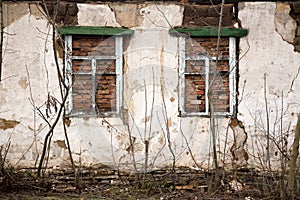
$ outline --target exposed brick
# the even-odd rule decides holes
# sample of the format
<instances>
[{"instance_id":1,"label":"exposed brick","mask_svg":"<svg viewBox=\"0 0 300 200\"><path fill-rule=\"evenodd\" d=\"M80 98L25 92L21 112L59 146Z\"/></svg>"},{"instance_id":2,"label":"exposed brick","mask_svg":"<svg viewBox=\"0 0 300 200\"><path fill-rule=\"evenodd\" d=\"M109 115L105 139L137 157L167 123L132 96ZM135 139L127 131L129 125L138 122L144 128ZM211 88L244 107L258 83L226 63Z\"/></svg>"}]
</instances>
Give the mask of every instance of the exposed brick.
<instances>
[{"instance_id":1,"label":"exposed brick","mask_svg":"<svg viewBox=\"0 0 300 200\"><path fill-rule=\"evenodd\" d=\"M97 60L96 65L96 76L97 84L95 93L97 111L101 112L105 112L115 110L116 96L116 76L114 73L116 68L115 64L115 60ZM81 56L92 55L99 56L103 55L114 54L115 43L113 39L105 37L87 37L73 36L73 50L72 55ZM96 112L92 106L92 96L93 92L92 90L93 86L92 79L92 74L87 74L83 75L75 74L75 80L73 84L73 107L74 111L87 112ZM82 60L73 60L72 62L73 72L77 73L79 72L90 73L92 70L91 64L91 60ZM104 73L111 73L108 75L102 74Z\"/></svg>"},{"instance_id":2,"label":"exposed brick","mask_svg":"<svg viewBox=\"0 0 300 200\"><path fill-rule=\"evenodd\" d=\"M186 5L185 8L184 12L184 16L190 18L194 18L195 16L198 17L206 17L207 15L207 7L199 5Z\"/></svg>"},{"instance_id":3,"label":"exposed brick","mask_svg":"<svg viewBox=\"0 0 300 200\"><path fill-rule=\"evenodd\" d=\"M72 44L73 48L75 48L80 47L80 43L77 41L73 41Z\"/></svg>"},{"instance_id":4,"label":"exposed brick","mask_svg":"<svg viewBox=\"0 0 300 200\"><path fill-rule=\"evenodd\" d=\"M293 9L295 14L300 14L300 2L298 1L297 1L293 3Z\"/></svg>"},{"instance_id":5,"label":"exposed brick","mask_svg":"<svg viewBox=\"0 0 300 200\"><path fill-rule=\"evenodd\" d=\"M57 10L57 15L60 16L65 16L66 14L67 4L64 2L60 2L58 7Z\"/></svg>"},{"instance_id":6,"label":"exposed brick","mask_svg":"<svg viewBox=\"0 0 300 200\"><path fill-rule=\"evenodd\" d=\"M65 16L63 23L64 21L64 25L76 25L78 20L77 19L77 15L76 17L68 16L69 15Z\"/></svg>"},{"instance_id":7,"label":"exposed brick","mask_svg":"<svg viewBox=\"0 0 300 200\"><path fill-rule=\"evenodd\" d=\"M82 45L80 46L87 47L91 47L93 45L89 42L85 42L80 44Z\"/></svg>"},{"instance_id":8,"label":"exposed brick","mask_svg":"<svg viewBox=\"0 0 300 200\"><path fill-rule=\"evenodd\" d=\"M207 11L207 17L214 17L219 18L220 14L220 7L218 6L208 6Z\"/></svg>"},{"instance_id":9,"label":"exposed brick","mask_svg":"<svg viewBox=\"0 0 300 200\"><path fill-rule=\"evenodd\" d=\"M67 9L67 15L72 16L77 16L78 10L77 5L75 4L68 4Z\"/></svg>"},{"instance_id":10,"label":"exposed brick","mask_svg":"<svg viewBox=\"0 0 300 200\"><path fill-rule=\"evenodd\" d=\"M231 15L227 16L224 16L222 19L222 26L232 26L234 23L234 17Z\"/></svg>"},{"instance_id":11,"label":"exposed brick","mask_svg":"<svg viewBox=\"0 0 300 200\"><path fill-rule=\"evenodd\" d=\"M185 6L183 22L183 27L189 27L214 26L218 26L219 22L220 10L220 6L212 5L187 5ZM233 5L229 4L224 6L223 15L223 21L222 26L232 26L234 22Z\"/></svg>"},{"instance_id":12,"label":"exposed brick","mask_svg":"<svg viewBox=\"0 0 300 200\"><path fill-rule=\"evenodd\" d=\"M205 112L205 71L204 69L205 65L205 61L191 60L187 60L186 63L186 72L199 73L197 74L190 74L185 76L185 86L186 84L185 93L186 100L185 103L185 108L187 112ZM229 98L230 100L229 91L229 60L220 60L217 69L216 69L219 75L215 76L213 71L211 71L210 76L210 81L214 79L213 85L211 87L212 95L210 98L214 105L214 110L220 112L229 112ZM194 37L193 40L189 40L186 44L186 56L190 56L193 57L199 55L199 49L201 49L207 53L206 55L216 55L217 51L217 43L218 39L215 37ZM229 38L221 38L219 49L219 53L222 55L228 55ZM215 65L212 61L211 63L211 68Z\"/></svg>"},{"instance_id":13,"label":"exposed brick","mask_svg":"<svg viewBox=\"0 0 300 200\"><path fill-rule=\"evenodd\" d=\"M67 25L74 25L78 24L77 14L78 12L77 4L75 3L68 3L61 1L57 5L56 1L46 1L46 3L45 4L41 4L46 14L47 13L48 13L50 18L53 19L55 18L55 22L60 24Z\"/></svg>"}]
</instances>

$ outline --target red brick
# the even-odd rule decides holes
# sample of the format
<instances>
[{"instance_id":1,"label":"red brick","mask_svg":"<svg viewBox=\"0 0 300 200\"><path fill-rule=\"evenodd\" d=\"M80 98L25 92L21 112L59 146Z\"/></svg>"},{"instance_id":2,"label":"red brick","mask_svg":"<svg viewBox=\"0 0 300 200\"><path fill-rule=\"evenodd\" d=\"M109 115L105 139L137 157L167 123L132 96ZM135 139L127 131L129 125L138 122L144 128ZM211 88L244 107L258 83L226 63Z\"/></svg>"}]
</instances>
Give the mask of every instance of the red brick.
<instances>
[{"instance_id":1,"label":"red brick","mask_svg":"<svg viewBox=\"0 0 300 200\"><path fill-rule=\"evenodd\" d=\"M72 44L73 48L75 48L80 47L80 43L77 41L73 41Z\"/></svg>"},{"instance_id":2,"label":"red brick","mask_svg":"<svg viewBox=\"0 0 300 200\"><path fill-rule=\"evenodd\" d=\"M92 44L89 42L84 42L80 44L82 45L80 46L85 47L92 47Z\"/></svg>"}]
</instances>

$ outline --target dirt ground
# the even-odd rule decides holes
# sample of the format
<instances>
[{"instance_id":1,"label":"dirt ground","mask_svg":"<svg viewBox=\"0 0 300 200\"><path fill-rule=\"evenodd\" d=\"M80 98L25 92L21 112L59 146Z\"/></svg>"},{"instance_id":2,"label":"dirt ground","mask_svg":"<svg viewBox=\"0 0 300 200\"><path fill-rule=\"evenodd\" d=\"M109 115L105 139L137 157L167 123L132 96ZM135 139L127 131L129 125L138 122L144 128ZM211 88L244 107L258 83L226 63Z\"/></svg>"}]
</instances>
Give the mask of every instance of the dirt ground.
<instances>
[{"instance_id":1,"label":"dirt ground","mask_svg":"<svg viewBox=\"0 0 300 200\"><path fill-rule=\"evenodd\" d=\"M262 195L255 194L254 191L250 192L240 191L242 192L225 192L217 191L209 193L200 191L196 189L194 190L181 190L167 191L163 189L140 190L133 188L123 187L96 187L94 188L86 188L82 191L77 190L65 192L45 191L40 191L36 190L19 191L18 190L0 194L0 199L9 200L32 200L44 199L51 200L57 200L64 199L79 200L98 199L113 200L117 199L136 200L175 200L197 200L201 199L206 200L219 200L223 199L230 200L236 200L273 199L278 199L275 197L265 197Z\"/></svg>"}]
</instances>

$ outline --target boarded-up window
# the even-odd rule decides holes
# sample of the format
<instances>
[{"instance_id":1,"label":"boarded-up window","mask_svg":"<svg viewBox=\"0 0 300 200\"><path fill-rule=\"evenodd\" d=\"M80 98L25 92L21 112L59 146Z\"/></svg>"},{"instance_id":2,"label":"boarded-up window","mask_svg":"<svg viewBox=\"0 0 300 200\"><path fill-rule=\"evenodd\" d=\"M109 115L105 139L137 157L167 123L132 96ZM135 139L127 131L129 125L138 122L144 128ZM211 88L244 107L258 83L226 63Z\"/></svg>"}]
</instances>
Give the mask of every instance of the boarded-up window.
<instances>
[{"instance_id":1,"label":"boarded-up window","mask_svg":"<svg viewBox=\"0 0 300 200\"><path fill-rule=\"evenodd\" d=\"M219 47L217 49L218 37L195 37L191 38L183 37L179 37L180 45L180 111L182 115L209 115L212 111L216 114L221 115L232 115L235 98L235 74L236 70L235 51L235 38L227 37L221 38Z\"/></svg>"},{"instance_id":2,"label":"boarded-up window","mask_svg":"<svg viewBox=\"0 0 300 200\"><path fill-rule=\"evenodd\" d=\"M81 35L66 35L66 47L67 51L66 58L66 75L71 86L71 90L67 104L67 114L77 116L86 116L109 115L119 113L119 108L121 104L122 53L122 37L87 36Z\"/></svg>"}]
</instances>

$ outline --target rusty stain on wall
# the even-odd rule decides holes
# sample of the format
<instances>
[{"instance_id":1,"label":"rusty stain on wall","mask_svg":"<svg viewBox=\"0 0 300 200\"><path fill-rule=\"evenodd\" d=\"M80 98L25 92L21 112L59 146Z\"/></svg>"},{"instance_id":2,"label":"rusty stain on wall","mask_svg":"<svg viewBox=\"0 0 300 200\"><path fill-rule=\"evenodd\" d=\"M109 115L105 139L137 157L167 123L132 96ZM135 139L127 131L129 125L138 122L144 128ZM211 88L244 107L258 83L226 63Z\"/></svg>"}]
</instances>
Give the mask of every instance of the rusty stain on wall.
<instances>
[{"instance_id":1,"label":"rusty stain on wall","mask_svg":"<svg viewBox=\"0 0 300 200\"><path fill-rule=\"evenodd\" d=\"M3 130L14 128L16 125L20 123L19 121L11 120L7 120L3 118L0 118L0 129Z\"/></svg>"},{"instance_id":2,"label":"rusty stain on wall","mask_svg":"<svg viewBox=\"0 0 300 200\"><path fill-rule=\"evenodd\" d=\"M247 139L247 134L243 125L243 123L236 118L231 118L229 125L233 132L234 140L234 142L230 149L233 159L233 165L237 166L235 167L240 167L246 164L247 164L248 157L248 153L246 151L244 147L246 143Z\"/></svg>"}]
</instances>

